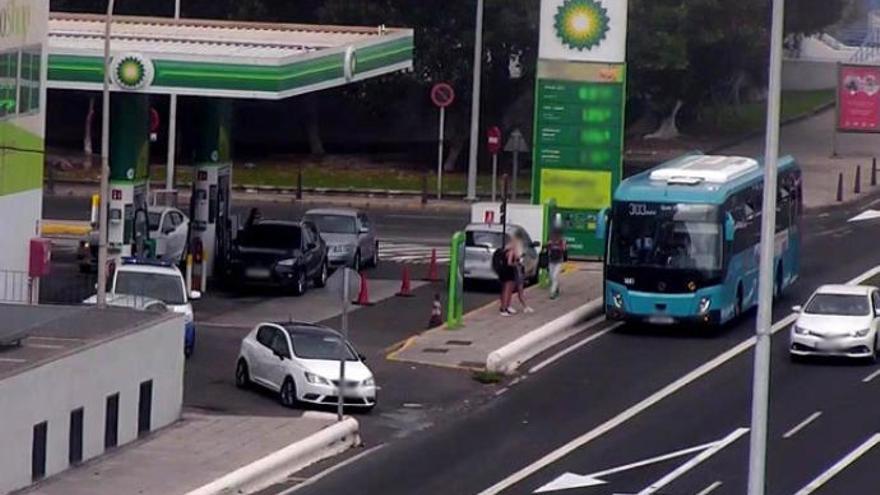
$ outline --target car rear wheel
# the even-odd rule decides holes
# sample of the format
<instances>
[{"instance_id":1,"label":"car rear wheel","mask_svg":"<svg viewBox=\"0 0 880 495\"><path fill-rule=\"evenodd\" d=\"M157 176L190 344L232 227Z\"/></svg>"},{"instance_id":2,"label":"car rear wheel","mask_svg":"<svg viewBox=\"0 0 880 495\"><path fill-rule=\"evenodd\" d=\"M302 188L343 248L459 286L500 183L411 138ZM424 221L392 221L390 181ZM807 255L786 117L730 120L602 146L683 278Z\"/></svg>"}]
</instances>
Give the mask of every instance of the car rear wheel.
<instances>
[{"instance_id":1,"label":"car rear wheel","mask_svg":"<svg viewBox=\"0 0 880 495\"><path fill-rule=\"evenodd\" d=\"M244 359L240 359L236 367L235 380L236 387L242 389L249 388L251 381L250 383L249 369L247 363Z\"/></svg>"},{"instance_id":2,"label":"car rear wheel","mask_svg":"<svg viewBox=\"0 0 880 495\"><path fill-rule=\"evenodd\" d=\"M280 392L280 401L283 406L289 408L294 408L297 403L297 395L295 383L291 377L287 377L282 385Z\"/></svg>"},{"instance_id":3,"label":"car rear wheel","mask_svg":"<svg viewBox=\"0 0 880 495\"><path fill-rule=\"evenodd\" d=\"M298 272L296 281L294 285L293 291L295 296L301 296L305 294L308 288L308 284L304 270L299 270Z\"/></svg>"}]
</instances>

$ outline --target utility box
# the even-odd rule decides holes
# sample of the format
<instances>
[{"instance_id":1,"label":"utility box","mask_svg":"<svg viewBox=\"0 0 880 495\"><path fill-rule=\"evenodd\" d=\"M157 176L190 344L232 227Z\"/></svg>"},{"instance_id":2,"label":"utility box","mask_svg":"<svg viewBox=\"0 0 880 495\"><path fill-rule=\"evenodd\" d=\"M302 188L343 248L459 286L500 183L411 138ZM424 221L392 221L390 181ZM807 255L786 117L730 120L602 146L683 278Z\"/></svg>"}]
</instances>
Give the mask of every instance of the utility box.
<instances>
[{"instance_id":1,"label":"utility box","mask_svg":"<svg viewBox=\"0 0 880 495\"><path fill-rule=\"evenodd\" d=\"M51 242L49 239L35 238L30 240L29 259L29 276L32 278L40 278L49 275L51 263Z\"/></svg>"}]
</instances>

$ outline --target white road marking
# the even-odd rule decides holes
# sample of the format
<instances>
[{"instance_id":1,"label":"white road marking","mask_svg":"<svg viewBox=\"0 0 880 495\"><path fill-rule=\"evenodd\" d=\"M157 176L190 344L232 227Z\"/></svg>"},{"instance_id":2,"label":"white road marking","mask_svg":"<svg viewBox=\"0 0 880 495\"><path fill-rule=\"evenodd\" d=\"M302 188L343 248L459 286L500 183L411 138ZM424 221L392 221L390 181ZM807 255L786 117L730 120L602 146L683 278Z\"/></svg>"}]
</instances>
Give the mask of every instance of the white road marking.
<instances>
[{"instance_id":1,"label":"white road marking","mask_svg":"<svg viewBox=\"0 0 880 495\"><path fill-rule=\"evenodd\" d=\"M749 428L741 428L736 430L710 448L704 451L678 468L674 470L637 494L638 495L653 495L663 488L667 486L677 479L704 462L749 432Z\"/></svg>"},{"instance_id":2,"label":"white road marking","mask_svg":"<svg viewBox=\"0 0 880 495\"><path fill-rule=\"evenodd\" d=\"M24 359L12 358L0 358L0 362L6 363L19 364L27 362L28 361Z\"/></svg>"},{"instance_id":3,"label":"white road marking","mask_svg":"<svg viewBox=\"0 0 880 495\"><path fill-rule=\"evenodd\" d=\"M43 349L54 350L63 349L66 347L60 345L40 344L36 344L28 342L25 342L24 346L30 348Z\"/></svg>"},{"instance_id":4,"label":"white road marking","mask_svg":"<svg viewBox=\"0 0 880 495\"><path fill-rule=\"evenodd\" d=\"M752 348L756 342L757 337L753 336L703 364L607 421L547 454L541 458L482 491L477 495L496 495L520 482L530 476L621 425L665 399L675 394L688 385L707 375L716 369ZM771 334L775 334L791 325L798 318L799 314L793 313L774 324L771 329ZM857 285L880 273L880 264L849 281L846 285Z\"/></svg>"},{"instance_id":5,"label":"white road marking","mask_svg":"<svg viewBox=\"0 0 880 495\"><path fill-rule=\"evenodd\" d=\"M854 217L848 220L848 222L856 222L870 220L880 218L880 211L869 209Z\"/></svg>"},{"instance_id":6,"label":"white road marking","mask_svg":"<svg viewBox=\"0 0 880 495\"><path fill-rule=\"evenodd\" d=\"M567 348L562 350L538 364L529 369L528 373L533 374L554 363L564 357L580 348L620 327L623 324L619 322L605 329L587 337ZM583 325L586 329L598 324L605 320L604 316L590 321Z\"/></svg>"},{"instance_id":7,"label":"white road marking","mask_svg":"<svg viewBox=\"0 0 880 495\"><path fill-rule=\"evenodd\" d=\"M537 489L534 493L543 493L581 487L594 486L608 483L601 479L610 475L658 463L706 450L716 445L717 441L704 444L692 447L644 460L586 475L578 475L571 473L566 473L551 482Z\"/></svg>"},{"instance_id":8,"label":"white road marking","mask_svg":"<svg viewBox=\"0 0 880 495\"><path fill-rule=\"evenodd\" d=\"M305 481L277 494L278 495L288 495L313 484L336 471L346 466L354 463L370 454L374 453L386 446L386 444L379 444L331 467L319 473Z\"/></svg>"},{"instance_id":9,"label":"white road marking","mask_svg":"<svg viewBox=\"0 0 880 495\"><path fill-rule=\"evenodd\" d=\"M707 495L713 492L724 484L720 481L716 481L708 486L704 489L696 494L697 495Z\"/></svg>"},{"instance_id":10,"label":"white road marking","mask_svg":"<svg viewBox=\"0 0 880 495\"><path fill-rule=\"evenodd\" d=\"M426 264L430 262L434 249L436 251L438 263L448 263L450 258L449 246L441 247L410 243L380 242L379 247L379 255L382 260Z\"/></svg>"},{"instance_id":11,"label":"white road marking","mask_svg":"<svg viewBox=\"0 0 880 495\"><path fill-rule=\"evenodd\" d=\"M783 435L783 439L788 439L794 436L799 432L808 426L823 415L822 411L816 411L801 422L799 423Z\"/></svg>"},{"instance_id":12,"label":"white road marking","mask_svg":"<svg viewBox=\"0 0 880 495\"><path fill-rule=\"evenodd\" d=\"M861 381L864 383L869 383L879 376L880 376L880 369L877 370L866 377Z\"/></svg>"},{"instance_id":13,"label":"white road marking","mask_svg":"<svg viewBox=\"0 0 880 495\"><path fill-rule=\"evenodd\" d=\"M848 467L880 442L880 434L875 434L822 474L796 493L795 495L808 495L814 492L842 471Z\"/></svg>"}]
</instances>

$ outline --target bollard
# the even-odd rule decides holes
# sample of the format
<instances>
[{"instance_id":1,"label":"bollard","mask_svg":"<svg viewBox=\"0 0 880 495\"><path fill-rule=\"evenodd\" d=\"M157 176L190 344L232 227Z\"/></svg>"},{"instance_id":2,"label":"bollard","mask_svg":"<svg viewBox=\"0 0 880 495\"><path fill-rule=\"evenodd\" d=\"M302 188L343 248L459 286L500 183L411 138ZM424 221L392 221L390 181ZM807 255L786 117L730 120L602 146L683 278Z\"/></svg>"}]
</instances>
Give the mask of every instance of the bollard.
<instances>
[{"instance_id":1,"label":"bollard","mask_svg":"<svg viewBox=\"0 0 880 495\"><path fill-rule=\"evenodd\" d=\"M837 192L837 202L842 202L843 200L843 175L842 171L839 175L838 185Z\"/></svg>"},{"instance_id":2,"label":"bollard","mask_svg":"<svg viewBox=\"0 0 880 495\"><path fill-rule=\"evenodd\" d=\"M303 200L303 175L302 168L301 165L298 171L297 183L296 200Z\"/></svg>"},{"instance_id":3,"label":"bollard","mask_svg":"<svg viewBox=\"0 0 880 495\"><path fill-rule=\"evenodd\" d=\"M872 160L872 165L871 186L873 187L877 185L877 160L875 156Z\"/></svg>"},{"instance_id":4,"label":"bollard","mask_svg":"<svg viewBox=\"0 0 880 495\"><path fill-rule=\"evenodd\" d=\"M857 169L855 179L854 190L854 194L860 194L861 192L861 166L857 164Z\"/></svg>"},{"instance_id":5,"label":"bollard","mask_svg":"<svg viewBox=\"0 0 880 495\"><path fill-rule=\"evenodd\" d=\"M423 175L422 181L422 185L421 204L425 206L428 202L428 177L427 173Z\"/></svg>"}]
</instances>

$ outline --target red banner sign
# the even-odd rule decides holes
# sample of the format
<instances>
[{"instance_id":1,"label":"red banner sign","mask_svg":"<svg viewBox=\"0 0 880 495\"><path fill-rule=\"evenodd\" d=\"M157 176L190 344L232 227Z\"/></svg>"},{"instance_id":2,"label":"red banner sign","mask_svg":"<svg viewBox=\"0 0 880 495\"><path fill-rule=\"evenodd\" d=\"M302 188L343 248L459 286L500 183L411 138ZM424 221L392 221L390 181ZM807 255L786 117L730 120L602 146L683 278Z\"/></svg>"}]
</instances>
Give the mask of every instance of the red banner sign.
<instances>
[{"instance_id":1,"label":"red banner sign","mask_svg":"<svg viewBox=\"0 0 880 495\"><path fill-rule=\"evenodd\" d=\"M838 130L842 131L863 132L880 132L880 67L858 66L842 66L840 70L839 87Z\"/></svg>"}]
</instances>

